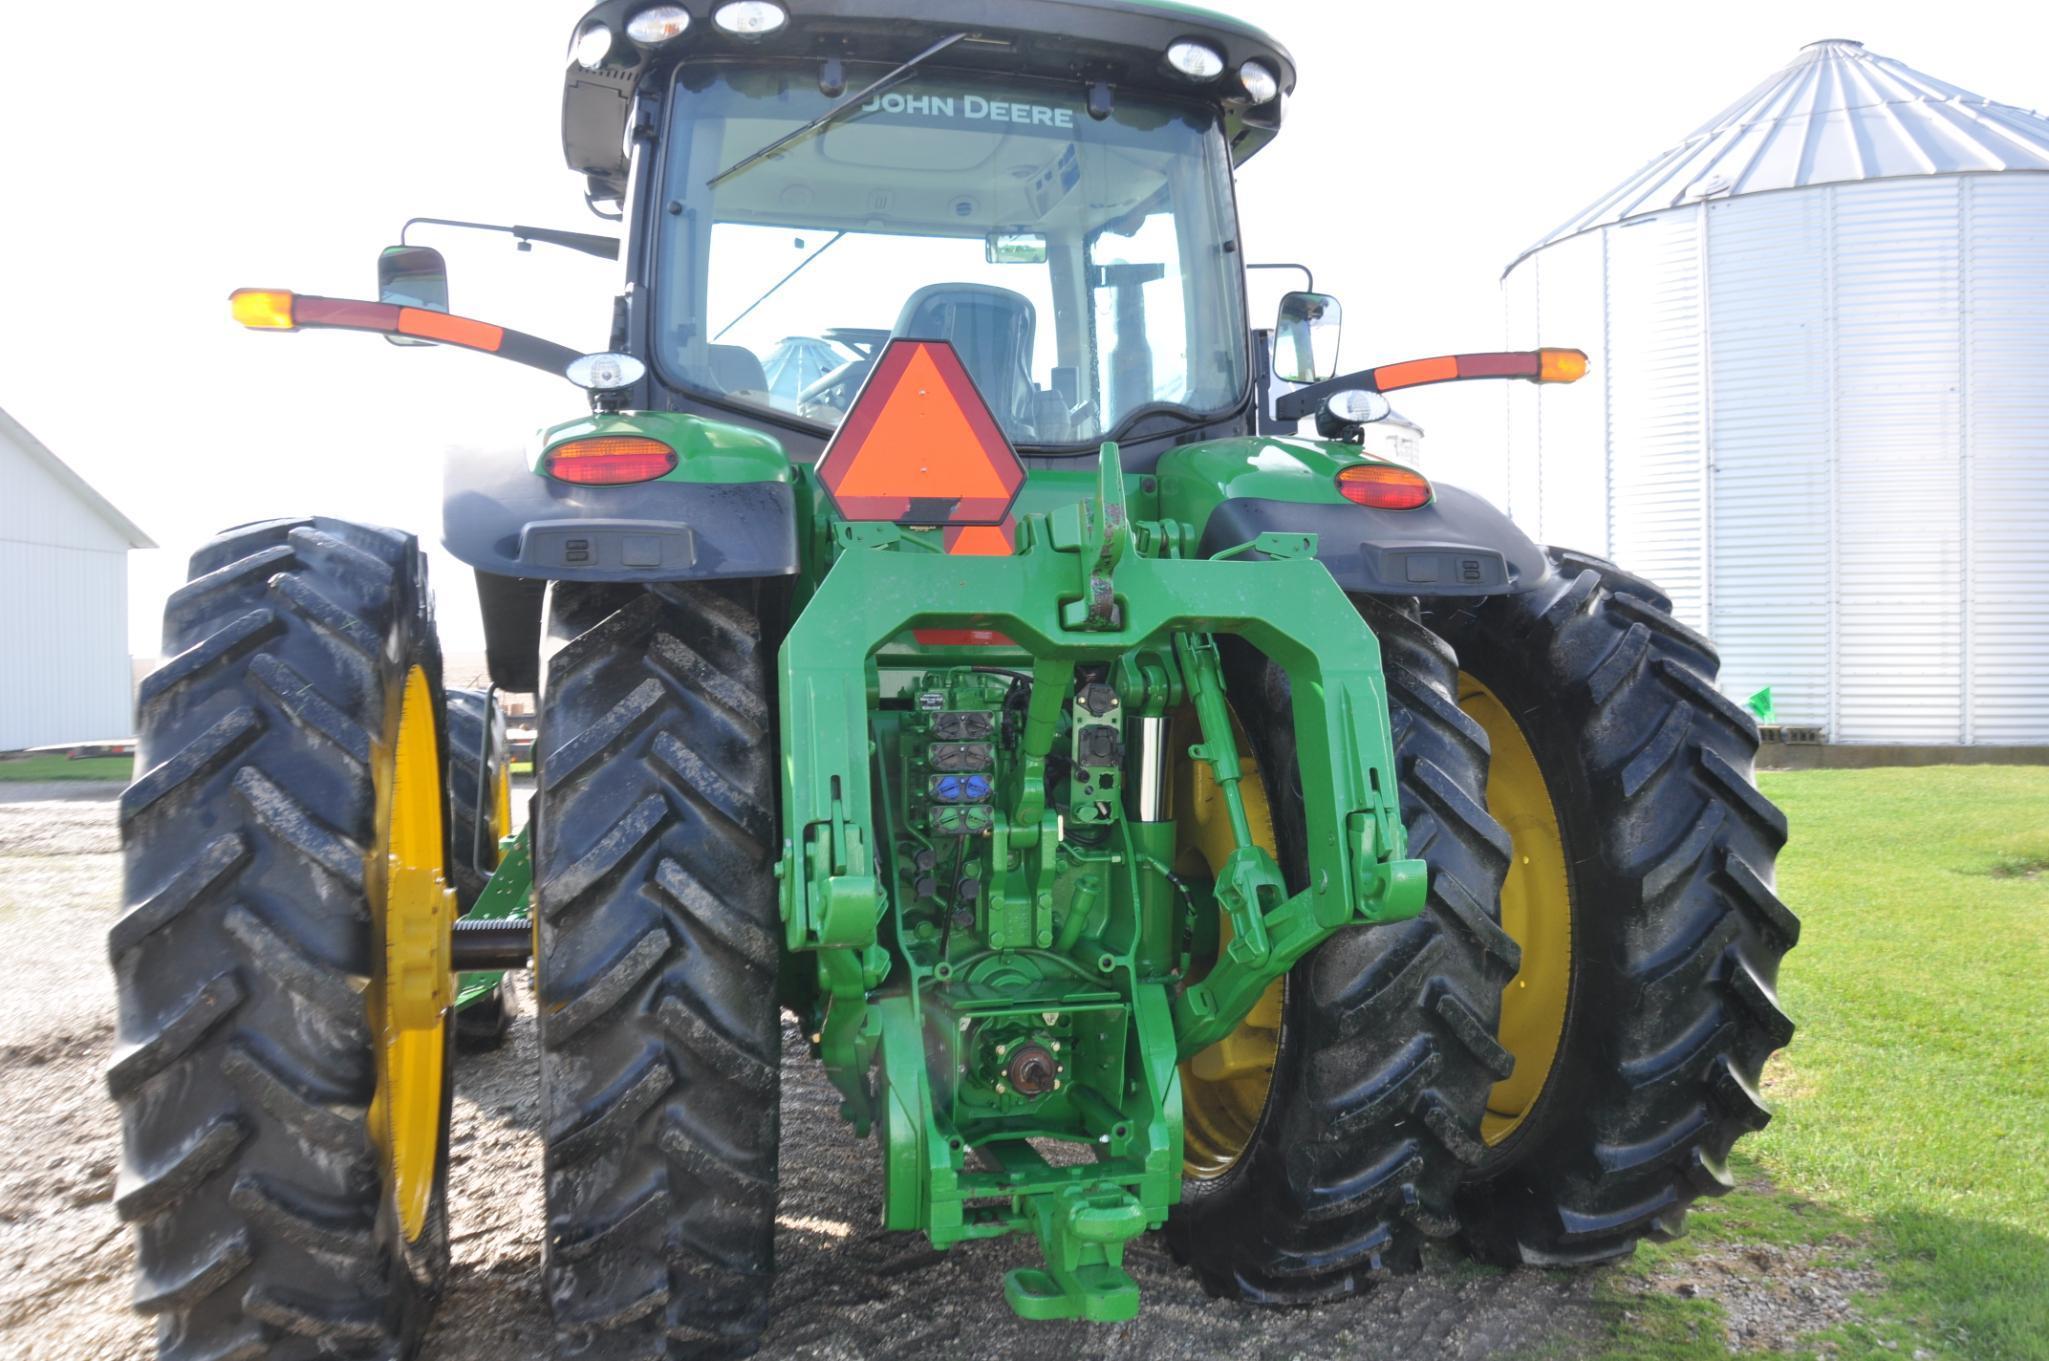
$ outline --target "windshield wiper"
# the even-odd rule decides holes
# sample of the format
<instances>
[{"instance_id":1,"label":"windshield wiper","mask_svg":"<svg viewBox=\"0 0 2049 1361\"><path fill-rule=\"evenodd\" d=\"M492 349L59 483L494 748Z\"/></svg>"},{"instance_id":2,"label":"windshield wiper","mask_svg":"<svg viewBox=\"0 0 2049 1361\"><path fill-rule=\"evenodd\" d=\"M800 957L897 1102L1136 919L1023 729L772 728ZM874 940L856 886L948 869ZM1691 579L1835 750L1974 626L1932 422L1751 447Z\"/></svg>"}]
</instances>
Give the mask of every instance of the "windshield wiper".
<instances>
[{"instance_id":1,"label":"windshield wiper","mask_svg":"<svg viewBox=\"0 0 2049 1361\"><path fill-rule=\"evenodd\" d=\"M847 235L847 231L843 229L806 257L723 327L712 337L712 343L716 344L732 329L772 296L794 277Z\"/></svg>"},{"instance_id":2,"label":"windshield wiper","mask_svg":"<svg viewBox=\"0 0 2049 1361\"><path fill-rule=\"evenodd\" d=\"M762 160L828 126L875 95L899 82L921 64L967 38L967 32L959 32L942 39L806 124L778 138L744 157L707 181L707 188L713 188Z\"/></svg>"}]
</instances>

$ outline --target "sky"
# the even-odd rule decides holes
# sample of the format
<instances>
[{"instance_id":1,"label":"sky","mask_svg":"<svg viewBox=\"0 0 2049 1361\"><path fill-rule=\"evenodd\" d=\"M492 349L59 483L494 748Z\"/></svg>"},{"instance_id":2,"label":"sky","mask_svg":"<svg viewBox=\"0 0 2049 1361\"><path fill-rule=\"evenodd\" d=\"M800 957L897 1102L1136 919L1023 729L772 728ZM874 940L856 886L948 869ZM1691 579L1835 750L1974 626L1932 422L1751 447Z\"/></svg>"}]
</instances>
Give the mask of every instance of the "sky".
<instances>
[{"instance_id":1,"label":"sky","mask_svg":"<svg viewBox=\"0 0 2049 1361\"><path fill-rule=\"evenodd\" d=\"M0 403L162 545L131 556L131 650L155 656L160 606L194 547L224 525L314 511L438 533L442 452L453 446L523 449L536 428L583 413L582 394L547 375L484 357L342 333L254 334L230 323L225 298L238 285L357 297L374 294L376 252L415 214L599 230L560 155L562 52L583 6L530 0L360 0L318 7L299 0L209 0L201 5L0 5L0 49L12 57L0 97ZM1240 172L1239 207L1248 260L1305 261L1345 307L1344 368L1501 343L1500 273L1519 252L1762 81L1809 41L1845 36L1959 86L2023 108L2049 107L2049 7L1880 0L1737 0L1715 7L1587 0L1567 5L1381 5L1343 0L1211 1L1260 23L1294 51L1300 71L1281 137ZM414 237L448 254L454 309L590 350L603 347L618 266L546 247L520 254L505 237L446 233ZM1499 499L1505 417L1500 393L1464 385L1404 396L1401 409L1425 428L1428 471ZM446 647L456 653L482 647L468 571L439 553L432 565Z\"/></svg>"}]
</instances>

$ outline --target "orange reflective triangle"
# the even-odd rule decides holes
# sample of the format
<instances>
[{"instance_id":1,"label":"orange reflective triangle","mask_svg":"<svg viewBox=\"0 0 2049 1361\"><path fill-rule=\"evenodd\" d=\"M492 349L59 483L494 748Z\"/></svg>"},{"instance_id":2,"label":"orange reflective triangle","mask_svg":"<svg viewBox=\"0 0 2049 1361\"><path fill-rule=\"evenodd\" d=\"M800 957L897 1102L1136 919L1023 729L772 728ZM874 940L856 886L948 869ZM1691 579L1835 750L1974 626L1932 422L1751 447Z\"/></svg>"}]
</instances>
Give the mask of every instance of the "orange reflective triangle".
<instances>
[{"instance_id":1,"label":"orange reflective triangle","mask_svg":"<svg viewBox=\"0 0 2049 1361\"><path fill-rule=\"evenodd\" d=\"M1015 521L1007 516L1001 525L948 527L943 536L943 544L948 554L967 556L1011 556L1015 550Z\"/></svg>"},{"instance_id":2,"label":"orange reflective triangle","mask_svg":"<svg viewBox=\"0 0 2049 1361\"><path fill-rule=\"evenodd\" d=\"M884 348L848 415L835 433L818 465L819 478L842 515L850 520L884 520L917 525L994 526L1002 524L1024 480L1024 469L952 346L946 342L898 338Z\"/></svg>"}]
</instances>

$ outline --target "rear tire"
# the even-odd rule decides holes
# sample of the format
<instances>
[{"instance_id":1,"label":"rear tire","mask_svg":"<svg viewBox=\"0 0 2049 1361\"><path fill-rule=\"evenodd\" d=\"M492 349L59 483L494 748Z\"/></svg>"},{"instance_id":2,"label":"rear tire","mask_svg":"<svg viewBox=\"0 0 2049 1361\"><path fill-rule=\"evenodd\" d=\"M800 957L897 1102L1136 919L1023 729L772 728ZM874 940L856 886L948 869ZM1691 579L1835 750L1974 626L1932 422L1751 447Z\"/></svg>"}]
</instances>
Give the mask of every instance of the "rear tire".
<instances>
[{"instance_id":1,"label":"rear tire","mask_svg":"<svg viewBox=\"0 0 2049 1361\"><path fill-rule=\"evenodd\" d=\"M438 1127L421 1229L408 1241L375 1134L380 1062L364 991L383 966L384 849L406 681L414 672L438 727L440 665L422 556L414 539L391 531L317 519L259 523L222 534L193 555L190 581L166 603L165 663L139 687L137 779L120 800L126 910L109 935L118 992L118 1046L107 1080L120 1107L124 1149L115 1207L137 1230L136 1309L157 1316L160 1357L383 1358L412 1355L441 1288L449 1257L445 1197L450 1083L443 1053Z\"/></svg>"},{"instance_id":2,"label":"rear tire","mask_svg":"<svg viewBox=\"0 0 2049 1361\"><path fill-rule=\"evenodd\" d=\"M1437 601L1428 616L1457 650L1462 669L1492 693L1533 754L1557 818L1570 908L1570 959L1556 1057L1532 1102L1489 1150L1460 1200L1468 1245L1479 1258L1500 1263L1559 1264L1627 1255L1639 1238L1678 1234L1691 1200L1730 1189L1725 1160L1735 1140L1770 1119L1756 1089L1765 1059L1793 1034L1774 992L1780 958L1798 939L1798 922L1773 892L1774 857L1786 838L1786 820L1755 788L1751 770L1758 739L1752 719L1714 688L1718 659L1711 644L1675 619L1656 588L1599 559L1552 549L1555 574L1529 593L1474 602Z\"/></svg>"},{"instance_id":3,"label":"rear tire","mask_svg":"<svg viewBox=\"0 0 2049 1361\"><path fill-rule=\"evenodd\" d=\"M498 841L509 829L509 808L500 796L511 769L504 715L492 691L452 690L446 692L446 760L449 815L450 859L460 912L469 912L499 863ZM498 1048L504 1040L508 1021L502 981L487 994L459 1008L456 1014L457 1047L464 1052L483 1052Z\"/></svg>"},{"instance_id":4,"label":"rear tire","mask_svg":"<svg viewBox=\"0 0 2049 1361\"><path fill-rule=\"evenodd\" d=\"M776 1206L780 1027L775 985L781 934L774 877L776 758L764 649L753 583L604 587L560 582L550 592L534 852L540 927L537 966L545 1123L548 1233L544 1277L564 1350L580 1356L703 1358L747 1355L767 1322Z\"/></svg>"},{"instance_id":5,"label":"rear tire","mask_svg":"<svg viewBox=\"0 0 2049 1361\"><path fill-rule=\"evenodd\" d=\"M1296 965L1288 977L1280 1044L1266 1111L1239 1161L1211 1183L1189 1181L1167 1231L1176 1255L1193 1267L1209 1292L1272 1305L1302 1303L1353 1295L1388 1274L1418 1269L1423 1242L1456 1232L1455 1196L1463 1172L1482 1150L1477 1133L1486 1094L1508 1061L1493 1037L1501 987L1515 969L1515 945L1497 925L1495 903L1507 864L1508 840L1482 805L1487 756L1484 737L1455 704L1456 667L1448 648L1412 618L1382 602L1362 599L1358 605L1382 644L1409 855L1430 863L1429 907L1411 922L1343 929ZM1227 649L1228 683L1268 788L1283 867L1297 890L1304 861L1303 800L1286 675L1248 648Z\"/></svg>"}]
</instances>

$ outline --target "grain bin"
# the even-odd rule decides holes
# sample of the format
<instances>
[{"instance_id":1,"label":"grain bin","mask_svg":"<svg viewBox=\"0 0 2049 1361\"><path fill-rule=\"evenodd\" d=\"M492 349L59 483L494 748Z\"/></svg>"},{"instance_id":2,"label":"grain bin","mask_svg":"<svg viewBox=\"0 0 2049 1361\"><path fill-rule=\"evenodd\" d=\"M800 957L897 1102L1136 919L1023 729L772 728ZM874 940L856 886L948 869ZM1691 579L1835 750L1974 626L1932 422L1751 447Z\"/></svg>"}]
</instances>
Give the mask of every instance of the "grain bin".
<instances>
[{"instance_id":1,"label":"grain bin","mask_svg":"<svg viewBox=\"0 0 2049 1361\"><path fill-rule=\"evenodd\" d=\"M1595 375L1572 390L1517 392L1510 409L1509 510L1537 538L1605 552L1667 587L1681 616L1722 645L1724 689L1738 697L1771 685L1781 722L1821 726L1833 742L1937 744L2049 744L2049 119L1975 95L1842 39L1807 46L1789 65L1519 257L1504 276L1511 344L1584 343Z\"/></svg>"}]
</instances>

